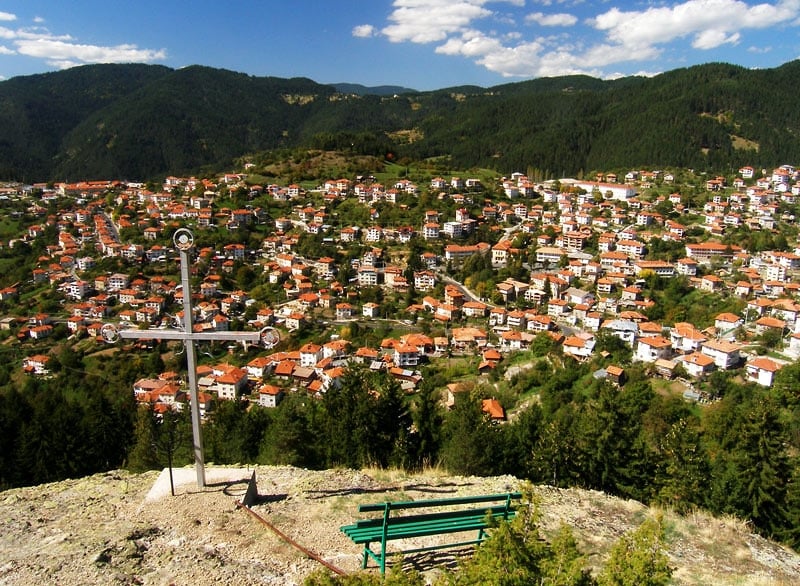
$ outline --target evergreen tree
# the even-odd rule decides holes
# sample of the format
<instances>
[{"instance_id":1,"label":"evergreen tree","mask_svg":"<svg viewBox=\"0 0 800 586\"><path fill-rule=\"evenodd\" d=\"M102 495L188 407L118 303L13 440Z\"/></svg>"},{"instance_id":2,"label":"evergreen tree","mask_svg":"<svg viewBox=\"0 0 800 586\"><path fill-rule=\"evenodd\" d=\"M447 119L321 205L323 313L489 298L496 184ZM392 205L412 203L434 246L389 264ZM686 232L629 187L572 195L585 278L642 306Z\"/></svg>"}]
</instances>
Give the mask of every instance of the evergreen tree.
<instances>
[{"instance_id":1,"label":"evergreen tree","mask_svg":"<svg viewBox=\"0 0 800 586\"><path fill-rule=\"evenodd\" d=\"M271 413L270 421L260 445L258 462L262 464L281 464L299 466L312 466L317 464L313 455L314 445L314 436L309 427L308 410L314 408L315 404L307 405L309 397L296 393L290 393Z\"/></svg>"},{"instance_id":2,"label":"evergreen tree","mask_svg":"<svg viewBox=\"0 0 800 586\"><path fill-rule=\"evenodd\" d=\"M795 457L791 466L793 473L788 485L786 493L786 522L778 537L796 550L800 549L800 463Z\"/></svg>"},{"instance_id":3,"label":"evergreen tree","mask_svg":"<svg viewBox=\"0 0 800 586\"><path fill-rule=\"evenodd\" d=\"M474 555L461 564L458 571L449 575L446 580L449 586L464 586L478 584L490 586L527 586L531 584L543 583L543 572L542 567L549 554L548 546L541 537L538 527L539 515L538 506L533 502L523 503L512 522L501 523L492 530L490 538L478 547Z\"/></svg>"},{"instance_id":4,"label":"evergreen tree","mask_svg":"<svg viewBox=\"0 0 800 586\"><path fill-rule=\"evenodd\" d=\"M376 373L359 366L351 366L345 373L339 385L335 385L328 389L323 397L322 426L322 445L327 466L346 466L356 468L373 465L407 465L409 434L411 427L411 417L400 387L387 373Z\"/></svg>"},{"instance_id":5,"label":"evergreen tree","mask_svg":"<svg viewBox=\"0 0 800 586\"><path fill-rule=\"evenodd\" d=\"M684 418L673 425L664 437L662 444L662 451L664 460L663 471L658 497L660 501L680 512L685 512L695 506L703 506L709 480L710 470L709 462L696 427Z\"/></svg>"},{"instance_id":6,"label":"evergreen tree","mask_svg":"<svg viewBox=\"0 0 800 586\"><path fill-rule=\"evenodd\" d=\"M531 474L530 479L536 482L541 482L560 487L573 485L577 475L576 468L578 457L574 434L573 419L574 410L568 407L559 412L556 417L547 422L542 428L532 454L531 461L529 465Z\"/></svg>"},{"instance_id":7,"label":"evergreen tree","mask_svg":"<svg viewBox=\"0 0 800 586\"><path fill-rule=\"evenodd\" d=\"M447 470L454 474L467 475L491 475L500 456L499 431L482 410L481 398L472 393L460 393L452 410L447 414L443 429L443 443L441 453L441 460Z\"/></svg>"},{"instance_id":8,"label":"evergreen tree","mask_svg":"<svg viewBox=\"0 0 800 586\"><path fill-rule=\"evenodd\" d=\"M533 480L535 473L531 465L533 461L533 454L541 435L543 419L541 409L538 404L534 403L519 412L513 420L508 424L504 434L503 459L501 463L501 472Z\"/></svg>"},{"instance_id":9,"label":"evergreen tree","mask_svg":"<svg viewBox=\"0 0 800 586\"><path fill-rule=\"evenodd\" d=\"M625 535L612 547L610 556L598 578L598 586L659 586L668 584L671 580L672 571L668 563L668 558L662 547L664 534L661 516L647 519L639 528Z\"/></svg>"},{"instance_id":10,"label":"evergreen tree","mask_svg":"<svg viewBox=\"0 0 800 586\"><path fill-rule=\"evenodd\" d=\"M412 442L416 465L421 467L434 465L437 461L440 445L440 432L443 420L436 391L432 385L427 382L427 377L421 384L413 405L412 415L416 432L412 436Z\"/></svg>"},{"instance_id":11,"label":"evergreen tree","mask_svg":"<svg viewBox=\"0 0 800 586\"><path fill-rule=\"evenodd\" d=\"M395 379L383 376L379 373L373 373L372 380L373 389L377 392L376 411L375 415L377 419L376 436L373 441L374 456L381 465L405 468L410 467L409 443L412 420L404 394L400 385Z\"/></svg>"},{"instance_id":12,"label":"evergreen tree","mask_svg":"<svg viewBox=\"0 0 800 586\"><path fill-rule=\"evenodd\" d=\"M638 499L647 484L644 472L647 468L646 449L640 440L641 428L641 413L639 409L626 409L621 395L628 393L628 388L621 394L608 383L599 384L594 398L580 407L576 424L576 441L580 464L579 472L586 485L609 493Z\"/></svg>"},{"instance_id":13,"label":"evergreen tree","mask_svg":"<svg viewBox=\"0 0 800 586\"><path fill-rule=\"evenodd\" d=\"M541 583L550 586L592 586L595 582L586 567L586 559L579 551L571 528L567 525L562 525L550 543L548 556L541 562L542 578Z\"/></svg>"},{"instance_id":14,"label":"evergreen tree","mask_svg":"<svg viewBox=\"0 0 800 586\"><path fill-rule=\"evenodd\" d=\"M739 490L737 495L741 512L753 521L758 528L767 536L778 535L786 525L787 512L786 507L787 485L791 474L788 458L784 449L786 438L775 403L768 400L758 400L748 413L741 432L738 449L733 456L739 476Z\"/></svg>"},{"instance_id":15,"label":"evergreen tree","mask_svg":"<svg viewBox=\"0 0 800 586\"><path fill-rule=\"evenodd\" d=\"M134 428L134 436L133 443L128 454L128 469L136 473L159 468L160 464L157 451L156 440L157 435L155 415L151 407L140 407L137 411Z\"/></svg>"}]
</instances>

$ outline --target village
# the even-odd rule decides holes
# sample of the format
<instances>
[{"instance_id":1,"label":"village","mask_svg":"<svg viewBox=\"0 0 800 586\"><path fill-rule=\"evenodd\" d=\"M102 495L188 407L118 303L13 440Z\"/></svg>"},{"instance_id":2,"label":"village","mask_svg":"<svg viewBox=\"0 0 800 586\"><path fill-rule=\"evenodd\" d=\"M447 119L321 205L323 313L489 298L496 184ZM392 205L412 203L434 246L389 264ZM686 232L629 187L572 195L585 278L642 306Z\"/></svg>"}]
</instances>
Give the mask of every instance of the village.
<instances>
[{"instance_id":1,"label":"village","mask_svg":"<svg viewBox=\"0 0 800 586\"><path fill-rule=\"evenodd\" d=\"M2 206L24 206L24 216L35 218L20 236L2 243L6 250L40 243L43 253L25 282L3 284L0 303L15 309L0 318L5 343L20 346L23 371L31 376L49 376L54 358L47 345L60 328L70 341L89 340L100 348L108 345L102 327L150 329L183 328L184 318L172 233L183 226L195 232L249 236L244 241L196 248L192 322L197 332L272 329L280 342L261 349L230 347L226 359L198 367L200 414L205 416L219 400L247 400L262 407L275 408L287 393L302 391L318 397L340 381L349 364L357 362L370 369L387 371L410 394L422 380L421 366L462 356L475 357L473 377L488 377L512 355L525 352L542 337L578 362L596 358L598 338L612 334L630 349L631 361L643 364L654 377L681 381L687 400L706 399L695 387L715 371L738 371L743 380L769 387L777 370L800 355L800 279L800 244L778 229L795 223L791 210L800 196L800 172L788 164L766 172L743 166L733 180L717 177L701 180L701 197L682 194L674 174L656 171L599 174L591 180L534 181L517 172L488 187L478 178L435 177L422 186L403 178L385 186L372 176L330 180L315 187L252 184L245 173L224 174L215 180L169 177L159 186L111 181L25 185L11 184L0 189ZM693 289L729 300L739 310L719 312L711 324L649 319L657 302L643 294L656 278L662 283L684 278ZM189 399L184 373L170 371L138 380L132 389L137 401L161 412L185 407ZM741 228L785 239L779 248L754 251L722 239ZM57 310L20 315L20 299L33 291L51 291L58 297ZM350 323L369 329L384 321L391 335L370 346L353 344L346 334ZM430 209L402 226L385 221L387 208L406 209L424 195ZM477 258L498 277L497 283L461 277L461 269ZM323 252L357 246L359 254L345 264L302 243L313 238ZM596 375L622 384L627 365L608 361ZM368 222L360 225L342 222L343 203L360 207ZM483 410L499 421L506 415L500 402L486 398ZM674 258L654 258L653 251L667 247ZM458 384L448 386L447 400L452 403ZM251 287L239 282L243 267ZM110 258L117 270L103 270Z\"/></svg>"}]
</instances>

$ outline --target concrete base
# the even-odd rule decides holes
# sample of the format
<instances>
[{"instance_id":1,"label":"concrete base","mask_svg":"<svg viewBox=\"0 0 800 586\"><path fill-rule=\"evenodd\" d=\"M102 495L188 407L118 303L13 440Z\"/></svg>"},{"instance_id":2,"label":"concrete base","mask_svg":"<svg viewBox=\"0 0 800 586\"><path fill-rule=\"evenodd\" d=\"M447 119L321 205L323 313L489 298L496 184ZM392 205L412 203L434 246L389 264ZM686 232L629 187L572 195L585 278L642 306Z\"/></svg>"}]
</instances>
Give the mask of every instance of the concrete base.
<instances>
[{"instance_id":1,"label":"concrete base","mask_svg":"<svg viewBox=\"0 0 800 586\"><path fill-rule=\"evenodd\" d=\"M188 494L202 492L223 492L228 495L236 497L248 505L257 495L255 471L250 469L242 468L223 468L209 467L205 469L206 487L198 487L196 469L192 467L173 468L172 473L175 495ZM145 498L145 502L150 502L171 496L170 479L170 469L164 468L158 477Z\"/></svg>"}]
</instances>

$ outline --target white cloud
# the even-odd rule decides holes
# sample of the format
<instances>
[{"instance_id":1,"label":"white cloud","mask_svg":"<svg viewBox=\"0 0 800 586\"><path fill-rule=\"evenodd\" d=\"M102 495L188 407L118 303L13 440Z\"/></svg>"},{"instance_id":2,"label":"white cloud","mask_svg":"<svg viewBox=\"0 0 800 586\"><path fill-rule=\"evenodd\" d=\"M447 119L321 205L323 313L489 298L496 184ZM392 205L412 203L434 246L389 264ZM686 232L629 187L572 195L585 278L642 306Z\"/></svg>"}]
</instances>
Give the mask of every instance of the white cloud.
<instances>
[{"instance_id":1,"label":"white cloud","mask_svg":"<svg viewBox=\"0 0 800 586\"><path fill-rule=\"evenodd\" d=\"M538 12L530 14L525 17L525 22L533 22L542 26L573 26L579 20L573 15L565 13L547 14Z\"/></svg>"},{"instance_id":2,"label":"white cloud","mask_svg":"<svg viewBox=\"0 0 800 586\"><path fill-rule=\"evenodd\" d=\"M451 34L463 31L475 20L485 18L491 15L491 11L484 8L485 0L398 0L394 2L395 9L388 18L392 23L381 31L393 42L411 41L417 43L426 43L444 40Z\"/></svg>"},{"instance_id":3,"label":"white cloud","mask_svg":"<svg viewBox=\"0 0 800 586\"><path fill-rule=\"evenodd\" d=\"M766 28L787 23L800 12L800 2L796 0L779 1L775 4L760 4L751 6L739 0L688 0L670 7L649 8L643 11L622 11L615 7L589 21L597 30L604 31L609 41L630 47L640 47L649 45L667 43L686 36L694 36L693 44L694 48L709 49L725 44L738 41L740 30Z\"/></svg>"},{"instance_id":4,"label":"white cloud","mask_svg":"<svg viewBox=\"0 0 800 586\"><path fill-rule=\"evenodd\" d=\"M42 17L37 16L33 19L35 23L40 24L45 22L45 19Z\"/></svg>"},{"instance_id":5,"label":"white cloud","mask_svg":"<svg viewBox=\"0 0 800 586\"><path fill-rule=\"evenodd\" d=\"M5 12L0 12L0 21L14 21L18 18L14 14Z\"/></svg>"},{"instance_id":6,"label":"white cloud","mask_svg":"<svg viewBox=\"0 0 800 586\"><path fill-rule=\"evenodd\" d=\"M455 37L450 39L442 45L436 48L437 53L449 55L458 55L473 58L480 58L486 55L498 52L504 49L499 40L484 35L478 31L467 31L460 37Z\"/></svg>"},{"instance_id":7,"label":"white cloud","mask_svg":"<svg viewBox=\"0 0 800 586\"><path fill-rule=\"evenodd\" d=\"M67 60L47 60L46 63L50 66L59 69L68 69L80 65L81 63L73 61Z\"/></svg>"},{"instance_id":8,"label":"white cloud","mask_svg":"<svg viewBox=\"0 0 800 586\"><path fill-rule=\"evenodd\" d=\"M81 44L68 34L57 35L42 26L14 29L0 26L0 38L11 42L16 51L0 45L0 55L18 54L42 59L51 66L63 69L77 65L92 63L110 63L151 62L166 59L166 52L163 48L159 50L140 48L133 44L123 44L112 46ZM7 13L0 13L0 20L11 20L2 16ZM43 18L35 17L36 22L43 22Z\"/></svg>"},{"instance_id":9,"label":"white cloud","mask_svg":"<svg viewBox=\"0 0 800 586\"><path fill-rule=\"evenodd\" d=\"M487 4L509 4L519 7L524 6L526 0L394 0L394 10L389 16L390 24L381 31L391 42L404 42L427 43L445 40L452 34L459 34L470 28L474 21L491 17L502 17L486 7Z\"/></svg>"},{"instance_id":10,"label":"white cloud","mask_svg":"<svg viewBox=\"0 0 800 586\"><path fill-rule=\"evenodd\" d=\"M725 44L737 44L740 38L740 33L727 34L726 31L709 29L709 30L703 31L697 35L692 43L692 47L699 49L712 49Z\"/></svg>"},{"instance_id":11,"label":"white cloud","mask_svg":"<svg viewBox=\"0 0 800 586\"><path fill-rule=\"evenodd\" d=\"M63 68L85 63L113 63L146 62L166 59L166 50L139 49L136 45L126 44L108 47L73 43L50 39L42 38L39 39L23 39L15 42L18 53L29 56L46 59L50 64Z\"/></svg>"},{"instance_id":12,"label":"white cloud","mask_svg":"<svg viewBox=\"0 0 800 586\"><path fill-rule=\"evenodd\" d=\"M683 40L681 47L702 51L742 43L747 30L787 28L800 25L800 0L711 0L659 0L639 10L627 10L599 3L601 12L582 21L572 14L565 12L547 13L548 7L584 5L583 11L592 9L582 0L530 0L527 4L543 8L523 17L503 8L526 6L525 0L393 0L393 9L384 28L378 31L369 25L353 28L354 36L383 35L392 42L435 43L437 53L465 58L505 77L555 75L582 73L607 78L619 77L618 64L644 62L671 55L672 43ZM534 37L520 25L524 22L542 27L590 27L558 36ZM653 75L647 71L636 75Z\"/></svg>"},{"instance_id":13,"label":"white cloud","mask_svg":"<svg viewBox=\"0 0 800 586\"><path fill-rule=\"evenodd\" d=\"M359 38L366 38L374 36L378 33L377 32L374 26L367 24L355 26L352 30L352 36Z\"/></svg>"}]
</instances>

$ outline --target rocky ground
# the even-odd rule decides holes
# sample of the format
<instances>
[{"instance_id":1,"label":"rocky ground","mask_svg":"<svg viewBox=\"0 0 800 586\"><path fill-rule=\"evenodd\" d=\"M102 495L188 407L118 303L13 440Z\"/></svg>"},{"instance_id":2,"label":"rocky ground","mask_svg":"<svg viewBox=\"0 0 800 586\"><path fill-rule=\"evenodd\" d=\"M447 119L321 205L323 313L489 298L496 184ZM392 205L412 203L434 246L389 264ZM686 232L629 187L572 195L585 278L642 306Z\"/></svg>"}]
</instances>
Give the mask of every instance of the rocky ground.
<instances>
[{"instance_id":1,"label":"rocky ground","mask_svg":"<svg viewBox=\"0 0 800 586\"><path fill-rule=\"evenodd\" d=\"M179 487L175 498L168 493L150 493L160 473L136 475L115 471L86 478L0 492L0 584L239 584L296 585L322 565L295 548L238 506L245 485L214 482L202 490L191 484ZM447 477L433 472L410 477L397 472L340 470L312 471L287 467L257 467L258 500L252 509L291 539L347 573L360 569L360 549L339 532L339 526L356 520L358 503L403 499L420 499L506 491L520 486L512 477L486 478ZM750 534L745 524L734 520L719 520L700 514L685 518L667 514L667 541L677 584L800 584L800 555ZM651 511L640 503L612 498L599 492L537 488L542 504L542 529L546 534L565 522L572 525L592 567L600 566L615 538L639 524ZM434 573L454 563L460 552L411 555L404 563Z\"/></svg>"}]
</instances>

